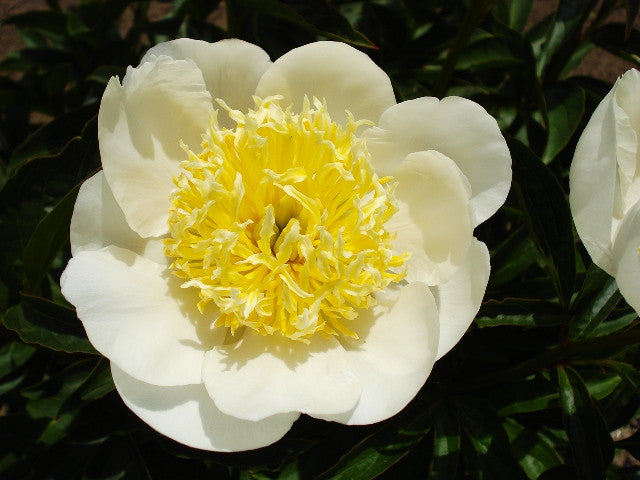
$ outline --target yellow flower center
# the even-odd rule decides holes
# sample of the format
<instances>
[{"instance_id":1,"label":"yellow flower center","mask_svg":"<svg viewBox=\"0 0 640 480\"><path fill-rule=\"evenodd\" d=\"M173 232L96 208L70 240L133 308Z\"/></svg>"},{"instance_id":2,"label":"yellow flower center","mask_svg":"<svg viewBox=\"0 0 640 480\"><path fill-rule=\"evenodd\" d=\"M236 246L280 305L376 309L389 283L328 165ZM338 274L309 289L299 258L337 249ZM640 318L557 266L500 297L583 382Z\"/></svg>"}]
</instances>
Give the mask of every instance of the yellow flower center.
<instances>
[{"instance_id":1,"label":"yellow flower center","mask_svg":"<svg viewBox=\"0 0 640 480\"><path fill-rule=\"evenodd\" d=\"M301 113L281 108L278 97L256 98L256 108L245 113L229 108L223 101L217 100L236 124L234 129L220 128L215 111L203 136L202 153L196 154L184 147L188 155L174 181L177 188L172 193L169 221L170 237L166 241L166 255L173 258L172 267L176 275L184 279L183 287L198 287L200 312L212 301L221 313L214 324L229 327L232 333L244 325L263 335L278 334L305 342L313 333L355 335L346 325L357 317L359 309L371 307L375 302L374 293L403 278L406 255L392 255L391 249L392 236L383 226L397 210L391 177L378 178L373 170L365 143L356 134L357 128L371 122L355 121L352 116L344 127L332 122L323 101L305 99Z\"/></svg>"}]
</instances>

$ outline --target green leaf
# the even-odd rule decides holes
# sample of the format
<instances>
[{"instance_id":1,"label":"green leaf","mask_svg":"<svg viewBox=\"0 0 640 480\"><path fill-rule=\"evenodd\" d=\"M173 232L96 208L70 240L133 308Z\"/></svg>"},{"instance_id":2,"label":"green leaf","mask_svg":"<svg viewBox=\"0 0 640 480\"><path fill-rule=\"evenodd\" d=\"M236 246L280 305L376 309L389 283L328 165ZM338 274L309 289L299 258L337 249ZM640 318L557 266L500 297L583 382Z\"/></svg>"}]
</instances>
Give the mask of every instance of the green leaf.
<instances>
[{"instance_id":1,"label":"green leaf","mask_svg":"<svg viewBox=\"0 0 640 480\"><path fill-rule=\"evenodd\" d=\"M97 122L95 118L84 127L81 137L74 137L59 155L36 157L23 163L12 172L0 189L0 229L4 232L0 237L0 250L3 254L0 258L0 273L3 282L11 285L15 295L24 288L25 275L23 269L24 250L39 223L55 205L62 198L100 164L97 145ZM58 241L64 241L67 234L63 231L67 228L64 224L51 226L59 233ZM12 303L18 302L17 297ZM45 256L41 260L47 261Z\"/></svg>"},{"instance_id":2,"label":"green leaf","mask_svg":"<svg viewBox=\"0 0 640 480\"><path fill-rule=\"evenodd\" d=\"M22 383L27 377L27 372L17 376L10 377L6 380L0 380L0 397L8 393L16 390Z\"/></svg>"},{"instance_id":3,"label":"green leaf","mask_svg":"<svg viewBox=\"0 0 640 480\"><path fill-rule=\"evenodd\" d=\"M91 32L91 30L81 17L71 8L67 13L67 31L71 37L78 36Z\"/></svg>"},{"instance_id":4,"label":"green leaf","mask_svg":"<svg viewBox=\"0 0 640 480\"><path fill-rule=\"evenodd\" d=\"M84 473L83 480L124 479L151 479L151 476L136 446L129 438L117 435L111 437L101 445L93 458L89 463Z\"/></svg>"},{"instance_id":5,"label":"green leaf","mask_svg":"<svg viewBox=\"0 0 640 480\"><path fill-rule=\"evenodd\" d=\"M4 60L0 62L0 71L6 72L30 70L43 73L49 69L55 68L59 64L72 61L73 59L69 52L54 48L44 47L42 48L27 48L20 50L14 50L10 52ZM46 82L47 78L42 76L41 81Z\"/></svg>"},{"instance_id":6,"label":"green leaf","mask_svg":"<svg viewBox=\"0 0 640 480\"><path fill-rule=\"evenodd\" d=\"M598 371L594 377L588 377L583 373L585 375L584 380L588 391L591 397L596 400L601 400L612 394L621 382L621 378L617 375L604 375L602 371Z\"/></svg>"},{"instance_id":7,"label":"green leaf","mask_svg":"<svg viewBox=\"0 0 640 480\"><path fill-rule=\"evenodd\" d=\"M611 464L607 469L606 474L606 480L628 480L628 476L624 474L626 469L619 467L615 464ZM636 475L637 477L637 472Z\"/></svg>"},{"instance_id":8,"label":"green leaf","mask_svg":"<svg viewBox=\"0 0 640 480\"><path fill-rule=\"evenodd\" d=\"M56 418L62 414L61 408L64 403L87 379L90 375L96 363L95 359L89 359L76 362L71 364L62 370L56 372L41 382L22 390L21 395L28 399L26 406L26 410L32 418L37 419L45 417L50 418Z\"/></svg>"},{"instance_id":9,"label":"green leaf","mask_svg":"<svg viewBox=\"0 0 640 480\"><path fill-rule=\"evenodd\" d=\"M32 357L36 350L34 347L18 342L10 342L0 347L0 378L10 374L23 365Z\"/></svg>"},{"instance_id":10,"label":"green leaf","mask_svg":"<svg viewBox=\"0 0 640 480\"><path fill-rule=\"evenodd\" d=\"M575 82L575 76L572 75L573 71L579 67L585 59L588 54L594 50L595 46L592 42L588 41L584 41L575 49L566 62L561 71L559 75L559 78L563 79L571 76L574 77L570 79Z\"/></svg>"},{"instance_id":11,"label":"green leaf","mask_svg":"<svg viewBox=\"0 0 640 480\"><path fill-rule=\"evenodd\" d=\"M4 325L18 334L23 341L38 344L51 349L71 353L83 353L98 354L86 337L83 328L74 311L66 307L38 297L26 297L27 301L12 307L6 312L2 320Z\"/></svg>"},{"instance_id":12,"label":"green leaf","mask_svg":"<svg viewBox=\"0 0 640 480\"><path fill-rule=\"evenodd\" d=\"M442 407L434 412L434 438L433 461L430 480L443 480L451 478L455 478L459 467L461 446L460 425L456 414L446 407Z\"/></svg>"},{"instance_id":13,"label":"green leaf","mask_svg":"<svg viewBox=\"0 0 640 480\"><path fill-rule=\"evenodd\" d=\"M546 14L543 18L527 29L525 33L525 37L529 42L536 58L538 58L546 41L548 33L550 32L555 20L555 12ZM535 65L534 67L534 73L535 71Z\"/></svg>"},{"instance_id":14,"label":"green leaf","mask_svg":"<svg viewBox=\"0 0 640 480\"><path fill-rule=\"evenodd\" d=\"M12 208L24 203L29 205L34 204L42 207L50 205L44 201L50 198L61 198L99 166L99 159L97 133L97 117L95 116L84 125L80 134L76 135L63 145L61 151L53 154L48 154L46 140L42 143L35 141L39 131L44 136L48 136L39 130L30 137L20 148L29 144L31 138L35 144L27 147L24 156L20 155L20 164L11 169L0 188L0 206ZM0 222L4 223L5 218L0 217ZM39 180L34 183L34 178ZM56 132L48 132L52 135Z\"/></svg>"},{"instance_id":15,"label":"green leaf","mask_svg":"<svg viewBox=\"0 0 640 480\"><path fill-rule=\"evenodd\" d=\"M492 270L489 282L488 290L496 290L503 292L505 286L509 285L516 281L520 280L528 269L538 261L539 255L534 241L528 233L526 228L523 226L519 228L494 250L491 253L491 262Z\"/></svg>"},{"instance_id":16,"label":"green leaf","mask_svg":"<svg viewBox=\"0 0 640 480\"><path fill-rule=\"evenodd\" d=\"M635 313L631 313L620 317L615 319L610 319L601 323L597 326L593 332L592 337L604 336L609 335L615 332L626 329L631 327L631 325L639 319L638 315Z\"/></svg>"},{"instance_id":17,"label":"green leaf","mask_svg":"<svg viewBox=\"0 0 640 480\"><path fill-rule=\"evenodd\" d=\"M599 402L601 409L609 430L612 430L626 426L637 416L638 404L638 397L634 389L630 388L627 382L623 381L621 377L614 375L621 380L613 391Z\"/></svg>"},{"instance_id":18,"label":"green leaf","mask_svg":"<svg viewBox=\"0 0 640 480\"><path fill-rule=\"evenodd\" d=\"M583 281L577 294L573 299L571 303L571 310L576 311L580 310L590 303L594 295L598 294L607 284L611 279L612 277L594 263L591 263L584 277Z\"/></svg>"},{"instance_id":19,"label":"green leaf","mask_svg":"<svg viewBox=\"0 0 640 480\"><path fill-rule=\"evenodd\" d=\"M574 320L571 323L569 332L572 339L585 338L590 337L599 325L606 320L621 298L615 279L602 270L593 263L587 272L581 290L573 303L572 308L575 312Z\"/></svg>"},{"instance_id":20,"label":"green leaf","mask_svg":"<svg viewBox=\"0 0 640 480\"><path fill-rule=\"evenodd\" d=\"M15 25L19 29L36 31L54 39L60 40L64 37L66 32L65 23L65 17L62 12L53 10L32 10L7 18L3 23Z\"/></svg>"},{"instance_id":21,"label":"green leaf","mask_svg":"<svg viewBox=\"0 0 640 480\"><path fill-rule=\"evenodd\" d=\"M640 400L640 371L639 371L631 365L625 363L607 359L602 364L619 375L627 385L635 391Z\"/></svg>"},{"instance_id":22,"label":"green leaf","mask_svg":"<svg viewBox=\"0 0 640 480\"><path fill-rule=\"evenodd\" d=\"M402 416L395 421L388 424L376 433L366 438L355 446L330 469L322 474L318 479L347 480L361 480L373 478L381 474L409 453L410 449L419 443L431 428L430 412L416 416Z\"/></svg>"},{"instance_id":23,"label":"green leaf","mask_svg":"<svg viewBox=\"0 0 640 480\"><path fill-rule=\"evenodd\" d=\"M38 441L50 446L62 440L67 434L77 416L77 412L68 412L50 420L45 429L39 438Z\"/></svg>"},{"instance_id":24,"label":"green leaf","mask_svg":"<svg viewBox=\"0 0 640 480\"><path fill-rule=\"evenodd\" d=\"M318 0L310 0L298 6L298 11L285 3L275 0L235 0L232 11L255 14L260 14L275 18L280 21L296 25L313 34L326 36L330 39L344 42L356 46L367 48L376 47L363 34L355 30L344 16L336 9L326 2Z\"/></svg>"},{"instance_id":25,"label":"green leaf","mask_svg":"<svg viewBox=\"0 0 640 480\"><path fill-rule=\"evenodd\" d=\"M63 413L79 408L86 404L101 398L115 389L112 377L109 363L105 358L100 358L93 369L73 393L65 401L60 408L60 412Z\"/></svg>"},{"instance_id":26,"label":"green leaf","mask_svg":"<svg viewBox=\"0 0 640 480\"><path fill-rule=\"evenodd\" d=\"M467 452L467 455L471 455L470 462L479 466L478 477L490 479L511 479L515 480L527 478L514 454L505 431L496 414L489 408L484 407L482 401L478 400L472 403L472 399L465 399L465 404L460 406L459 413L462 429L473 448L475 452Z\"/></svg>"},{"instance_id":27,"label":"green leaf","mask_svg":"<svg viewBox=\"0 0 640 480\"><path fill-rule=\"evenodd\" d=\"M9 167L13 170L17 167L37 157L52 156L60 153L67 145L72 140L80 135L84 127L87 123L96 113L97 105L89 105L76 110L62 115L41 127L38 130L28 137L26 141L14 150L9 161Z\"/></svg>"},{"instance_id":28,"label":"green leaf","mask_svg":"<svg viewBox=\"0 0 640 480\"><path fill-rule=\"evenodd\" d=\"M516 31L521 32L524 28L534 3L534 0L498 0L492 11L494 17L508 27Z\"/></svg>"},{"instance_id":29,"label":"green leaf","mask_svg":"<svg viewBox=\"0 0 640 480\"><path fill-rule=\"evenodd\" d=\"M626 37L626 25L623 23L608 23L593 33L591 39L595 44L615 55L634 64L636 66L640 66L640 30L633 28Z\"/></svg>"},{"instance_id":30,"label":"green leaf","mask_svg":"<svg viewBox=\"0 0 640 480\"><path fill-rule=\"evenodd\" d=\"M542 157L542 161L546 164L550 163L556 156L569 142L581 121L585 110L585 94L581 87L575 84L567 82L555 85L546 92L548 119L548 139Z\"/></svg>"},{"instance_id":31,"label":"green leaf","mask_svg":"<svg viewBox=\"0 0 640 480\"><path fill-rule=\"evenodd\" d=\"M35 421L31 420L27 415L23 413L0 416L0 473L4 477L7 470L13 465L25 459L30 452L31 454L37 440L47 423L46 419Z\"/></svg>"},{"instance_id":32,"label":"green leaf","mask_svg":"<svg viewBox=\"0 0 640 480\"><path fill-rule=\"evenodd\" d=\"M539 55L536 68L539 77L541 76L553 56L564 46L569 42L569 40L580 32L580 28L589 13L592 2L589 0L560 0L553 25L547 35L546 40Z\"/></svg>"},{"instance_id":33,"label":"green leaf","mask_svg":"<svg viewBox=\"0 0 640 480\"><path fill-rule=\"evenodd\" d=\"M493 404L496 406L498 416L504 416L541 411L552 408L558 405L558 392L553 383L541 372L523 379L513 381L509 383L509 388L499 389L494 390L489 394Z\"/></svg>"},{"instance_id":34,"label":"green leaf","mask_svg":"<svg viewBox=\"0 0 640 480\"><path fill-rule=\"evenodd\" d=\"M488 11L490 1L486 0L469 0L468 7L461 22L457 27L457 32L448 50L441 70L432 92L434 96L441 97L445 95L450 84L452 76L460 57L466 48L473 32L480 24L483 18Z\"/></svg>"},{"instance_id":35,"label":"green leaf","mask_svg":"<svg viewBox=\"0 0 640 480\"><path fill-rule=\"evenodd\" d=\"M513 53L510 49L510 45L501 38L490 37L472 43L467 46L461 54L455 66L456 70L463 71L467 70L473 72L493 68L499 68L503 69L516 68L523 64L524 60Z\"/></svg>"},{"instance_id":36,"label":"green leaf","mask_svg":"<svg viewBox=\"0 0 640 480\"><path fill-rule=\"evenodd\" d=\"M80 186L77 185L40 221L25 247L23 260L25 281L24 286L26 292L35 294L39 293L41 282L54 259L63 246L69 242L69 227L76 199Z\"/></svg>"},{"instance_id":37,"label":"green leaf","mask_svg":"<svg viewBox=\"0 0 640 480\"><path fill-rule=\"evenodd\" d=\"M511 418L508 418L503 421L503 426L507 434L515 455L528 477L533 480L537 479L543 472L555 466L563 463L562 457L556 451L550 443L549 443L533 429L526 428L515 420Z\"/></svg>"},{"instance_id":38,"label":"green leaf","mask_svg":"<svg viewBox=\"0 0 640 480\"><path fill-rule=\"evenodd\" d=\"M581 479L588 480L604 479L606 468L613 456L613 445L604 421L589 393L584 382L578 373L572 368L568 366L557 366L558 383L563 421L570 442L573 464Z\"/></svg>"},{"instance_id":39,"label":"green leaf","mask_svg":"<svg viewBox=\"0 0 640 480\"><path fill-rule=\"evenodd\" d=\"M501 300L489 300L483 303L476 317L475 323L481 327L499 326L504 325L531 327L557 326L566 324L567 320L566 312L557 304L545 300L509 298Z\"/></svg>"},{"instance_id":40,"label":"green leaf","mask_svg":"<svg viewBox=\"0 0 640 480\"><path fill-rule=\"evenodd\" d=\"M513 158L513 178L528 227L544 259L562 306L567 307L572 294L575 276L575 251L571 212L564 192L555 177L549 170L529 149L513 138L508 138L508 144Z\"/></svg>"}]
</instances>

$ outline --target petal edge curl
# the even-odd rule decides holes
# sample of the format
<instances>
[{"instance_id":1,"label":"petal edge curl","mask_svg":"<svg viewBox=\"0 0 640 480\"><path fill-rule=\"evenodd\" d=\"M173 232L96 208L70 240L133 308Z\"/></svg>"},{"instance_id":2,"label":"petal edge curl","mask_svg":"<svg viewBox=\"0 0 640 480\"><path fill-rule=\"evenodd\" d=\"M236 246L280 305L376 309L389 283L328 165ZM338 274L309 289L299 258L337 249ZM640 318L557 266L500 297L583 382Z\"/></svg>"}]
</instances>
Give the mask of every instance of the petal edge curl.
<instances>
[{"instance_id":1,"label":"petal edge curl","mask_svg":"<svg viewBox=\"0 0 640 480\"><path fill-rule=\"evenodd\" d=\"M291 102L296 110L300 112L304 96L326 100L331 118L338 123L344 125L347 119L345 109L349 110L357 120L365 119L375 122L386 109L395 104L395 98L389 77L367 55L344 43L325 41L321 41L301 46L286 53L274 62L272 66L265 72L256 89L256 94L261 97L273 95L284 95L283 106Z\"/></svg>"},{"instance_id":2,"label":"petal edge curl","mask_svg":"<svg viewBox=\"0 0 640 480\"><path fill-rule=\"evenodd\" d=\"M116 77L111 78L103 95L98 116L98 133L100 152L104 173L113 194L121 208L130 227L143 238L163 235L168 232L167 222L169 207L169 194L174 187L173 176L178 171L179 163L187 157L180 145L180 140L192 147L198 146L212 110L211 97L206 89L202 75L193 62L184 60L173 60L165 56L143 64L136 69L129 67L121 85Z\"/></svg>"},{"instance_id":3,"label":"petal edge curl","mask_svg":"<svg viewBox=\"0 0 640 480\"><path fill-rule=\"evenodd\" d=\"M512 175L510 152L495 119L475 102L459 97L447 97L441 100L434 97L423 97L396 104L383 113L377 126L363 132L368 139L367 145L372 156L374 167L380 174L392 174L408 154L420 151L435 150L451 158L458 166L468 179L472 190L471 203L474 227L491 217L505 201L510 188Z\"/></svg>"},{"instance_id":4,"label":"petal edge curl","mask_svg":"<svg viewBox=\"0 0 640 480\"><path fill-rule=\"evenodd\" d=\"M472 223L469 199L471 192L465 176L451 159L436 151L410 153L395 171L394 176L398 182L395 195L400 210L386 223L386 228L397 235L393 243L395 253L409 252L411 256L407 261L407 282L422 281L430 285L438 285L450 279L466 258L472 236Z\"/></svg>"},{"instance_id":5,"label":"petal edge curl","mask_svg":"<svg viewBox=\"0 0 640 480\"><path fill-rule=\"evenodd\" d=\"M239 418L257 421L278 413L293 411L311 414L333 414L350 410L357 402L361 392L361 384L349 368L347 356L343 348L335 338L313 338L309 345L297 341L276 337L268 338L247 331L243 338L233 345L217 347L206 354L203 370L203 379L210 396L221 411Z\"/></svg>"},{"instance_id":6,"label":"petal edge curl","mask_svg":"<svg viewBox=\"0 0 640 480\"><path fill-rule=\"evenodd\" d=\"M214 43L186 38L182 38L158 44L148 50L141 60L141 64L162 56L167 56L175 60L183 60L188 59L194 62L201 72L207 89L213 98L221 98L232 108L244 111L255 106L252 98L259 80L272 63L267 53L259 46L237 39L225 39ZM218 119L223 126L231 127L236 126L223 115L220 115Z\"/></svg>"},{"instance_id":7,"label":"petal edge curl","mask_svg":"<svg viewBox=\"0 0 640 480\"><path fill-rule=\"evenodd\" d=\"M130 228L105 179L104 173L101 171L84 181L80 188L75 204L70 227L70 241L72 254L76 255L85 250L99 250L110 245L113 245L130 250L163 265L167 264L167 258L164 254L164 247L161 240L156 238L143 239Z\"/></svg>"},{"instance_id":8,"label":"petal edge curl","mask_svg":"<svg viewBox=\"0 0 640 480\"><path fill-rule=\"evenodd\" d=\"M471 244L467 258L463 265L447 283L432 288L438 307L440 322L440 338L437 359L439 359L451 350L461 339L472 323L481 305L486 289L490 272L490 257L486 245L474 238Z\"/></svg>"},{"instance_id":9,"label":"petal edge curl","mask_svg":"<svg viewBox=\"0 0 640 480\"><path fill-rule=\"evenodd\" d=\"M254 449L270 445L284 436L298 417L298 413L279 414L265 419L259 422L251 422L233 417L220 412L207 394L203 385L194 385L167 387L161 387L144 383L128 375L112 363L112 374L117 391L128 408L154 429L164 435L188 446L205 450L225 452L233 452Z\"/></svg>"},{"instance_id":10,"label":"petal edge curl","mask_svg":"<svg viewBox=\"0 0 640 480\"><path fill-rule=\"evenodd\" d=\"M361 339L353 341L343 341L352 367L363 384L362 396L353 410L338 415L313 415L314 417L352 425L372 424L387 419L402 410L415 396L426 381L433 367L438 349L439 323L436 305L428 286L420 282L416 282L391 290L379 296L379 305L370 310L361 313L357 320L358 324L354 329Z\"/></svg>"},{"instance_id":11,"label":"petal edge curl","mask_svg":"<svg viewBox=\"0 0 640 480\"><path fill-rule=\"evenodd\" d=\"M205 351L223 339L222 329L211 330L206 326L210 323L196 310L197 294L180 288L177 281L166 275L165 267L125 249L111 246L101 250L81 252L70 260L61 278L62 294L75 306L89 338L95 348L129 374L142 381L157 385L181 385L202 383L201 368Z\"/></svg>"}]
</instances>

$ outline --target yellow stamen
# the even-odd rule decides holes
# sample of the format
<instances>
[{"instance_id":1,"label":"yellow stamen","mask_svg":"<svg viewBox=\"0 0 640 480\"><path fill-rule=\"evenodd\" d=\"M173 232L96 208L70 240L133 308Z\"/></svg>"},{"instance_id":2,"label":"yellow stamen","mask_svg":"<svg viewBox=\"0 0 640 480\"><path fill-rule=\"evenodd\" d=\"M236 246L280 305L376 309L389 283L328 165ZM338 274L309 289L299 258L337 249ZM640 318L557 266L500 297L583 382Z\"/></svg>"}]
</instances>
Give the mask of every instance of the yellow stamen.
<instances>
[{"instance_id":1,"label":"yellow stamen","mask_svg":"<svg viewBox=\"0 0 640 480\"><path fill-rule=\"evenodd\" d=\"M305 342L314 334L356 336L346 325L357 317L358 310L375 304L374 293L405 277L403 264L408 255L392 255L391 249L392 236L383 226L397 210L393 195L394 183L390 177L379 179L372 169L365 142L356 135L357 128L370 123L349 118L347 125L343 127L331 121L325 104L315 99L312 103L305 99L301 114L292 113L290 108L282 109L277 96L264 99L254 98L256 108L245 113L230 109L223 101L217 100L237 125L234 129L221 128L214 113L203 136L202 153L196 154L184 147L188 156L174 180L176 188L172 194L169 221L170 237L165 241L166 255L173 258L171 267L176 275L184 279L183 287L194 287L200 289L198 306L201 311L212 301L221 313L215 325L229 327L232 333L244 325L263 335L278 334Z\"/></svg>"}]
</instances>

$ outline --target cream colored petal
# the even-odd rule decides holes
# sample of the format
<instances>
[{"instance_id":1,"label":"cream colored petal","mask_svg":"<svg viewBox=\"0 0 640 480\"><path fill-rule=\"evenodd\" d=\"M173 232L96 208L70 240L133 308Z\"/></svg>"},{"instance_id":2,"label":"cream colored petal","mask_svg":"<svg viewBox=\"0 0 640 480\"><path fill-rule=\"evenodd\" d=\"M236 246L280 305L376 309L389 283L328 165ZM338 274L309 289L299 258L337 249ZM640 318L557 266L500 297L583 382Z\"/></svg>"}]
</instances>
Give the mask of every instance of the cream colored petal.
<instances>
[{"instance_id":1,"label":"cream colored petal","mask_svg":"<svg viewBox=\"0 0 640 480\"><path fill-rule=\"evenodd\" d=\"M109 245L113 245L127 249L158 263L167 264L167 258L164 254L162 239L154 238L143 239L129 227L122 211L112 194L102 170L85 181L80 188L75 204L70 226L70 237L71 249L73 256L84 250L99 250Z\"/></svg>"},{"instance_id":2,"label":"cream colored petal","mask_svg":"<svg viewBox=\"0 0 640 480\"><path fill-rule=\"evenodd\" d=\"M440 338L438 349L437 359L441 358L459 342L473 321L481 305L486 289L490 272L490 259L488 249L483 242L473 239L467 258L462 266L449 281L432 289L438 309L440 321Z\"/></svg>"},{"instance_id":3,"label":"cream colored petal","mask_svg":"<svg viewBox=\"0 0 640 480\"><path fill-rule=\"evenodd\" d=\"M209 325L213 319L200 314L196 308L197 294L192 291L180 288L178 283L163 266L121 248L111 246L99 251L81 251L70 260L61 278L61 290L67 300L74 305L87 333L88 338L97 350L133 377L150 384L170 386L202 383L201 372L205 352L223 339L225 333L220 329L210 330Z\"/></svg>"},{"instance_id":4,"label":"cream colored petal","mask_svg":"<svg viewBox=\"0 0 640 480\"><path fill-rule=\"evenodd\" d=\"M392 246L397 253L408 252L412 254L407 263L407 278L408 282L423 281L431 285L443 284L450 278L465 260L472 237L472 226L469 202L470 191L468 183L460 170L452 160L436 151L410 153L393 174L398 183L395 194L400 209L386 224L387 231L397 235Z\"/></svg>"},{"instance_id":5,"label":"cream colored petal","mask_svg":"<svg viewBox=\"0 0 640 480\"><path fill-rule=\"evenodd\" d=\"M614 106L614 91L612 90L597 107L579 139L570 169L570 193L569 197L572 214L577 231L585 247L595 263L609 274L613 274L612 246L614 205L616 182L616 116Z\"/></svg>"},{"instance_id":6,"label":"cream colored petal","mask_svg":"<svg viewBox=\"0 0 640 480\"><path fill-rule=\"evenodd\" d=\"M116 77L111 78L103 95L98 118L98 134L101 158L106 179L131 228L142 237L160 236L168 232L167 224L170 193L174 187L172 178L178 171L179 163L188 157L179 144L181 140L192 148L198 148L212 110L211 97L205 87L201 72L193 62L160 57L154 61L143 63L140 67L128 69L121 86Z\"/></svg>"},{"instance_id":7,"label":"cream colored petal","mask_svg":"<svg viewBox=\"0 0 640 480\"><path fill-rule=\"evenodd\" d=\"M384 420L398 413L412 400L423 385L431 372L438 351L439 323L435 301L427 285L417 282L404 286L391 293L378 296L379 304L371 310L365 311L350 325L359 336L359 340L343 342L348 354L350 364L363 385L360 401L352 411L336 415L312 415L316 417L348 424L370 424Z\"/></svg>"},{"instance_id":8,"label":"cream colored petal","mask_svg":"<svg viewBox=\"0 0 640 480\"><path fill-rule=\"evenodd\" d=\"M147 384L130 376L112 363L112 374L116 388L126 405L140 418L158 432L176 441L194 448L225 452L231 452L254 449L269 445L277 441L286 434L300 414L288 413L275 415L258 422L253 422L239 419L220 412L207 394L203 385L194 385L166 387Z\"/></svg>"},{"instance_id":9,"label":"cream colored petal","mask_svg":"<svg viewBox=\"0 0 640 480\"><path fill-rule=\"evenodd\" d=\"M213 43L197 40L183 38L158 44L150 49L142 59L141 63L152 61L157 57L165 55L177 60L189 59L193 61L201 71L207 88L213 98L222 98L230 107L243 111L255 106L252 98L259 80L271 64L268 54L258 46L238 39L226 39ZM223 126L233 127L233 123L227 120L226 115L220 115L219 120Z\"/></svg>"},{"instance_id":10,"label":"cream colored petal","mask_svg":"<svg viewBox=\"0 0 640 480\"><path fill-rule=\"evenodd\" d=\"M384 112L377 126L364 132L376 171L381 175L392 174L409 153L434 149L452 159L462 171L471 185L472 193L470 201L474 227L491 217L504 202L510 189L512 173L510 153L496 121L479 104L460 97L448 97L441 100L430 96L403 102L390 108Z\"/></svg>"},{"instance_id":11,"label":"cream colored petal","mask_svg":"<svg viewBox=\"0 0 640 480\"><path fill-rule=\"evenodd\" d=\"M361 390L361 384L348 367L346 352L334 338L312 338L310 345L280 337L259 335L247 331L243 338L234 345L215 348L206 354L203 370L203 380L208 392L220 410L230 415L248 420L258 421L276 414L294 411L311 414L332 414L350 410L357 403Z\"/></svg>"},{"instance_id":12,"label":"cream colored petal","mask_svg":"<svg viewBox=\"0 0 640 480\"><path fill-rule=\"evenodd\" d=\"M303 99L306 94L310 100L314 97L327 101L329 112L333 120L343 125L348 120L344 110L348 110L358 119L365 119L376 122L380 116L386 109L395 104L395 98L389 77L365 54L343 43L322 41L310 44L291 50L275 61L262 77L256 90L257 96L284 95L283 106L292 103L297 111L301 110Z\"/></svg>"},{"instance_id":13,"label":"cream colored petal","mask_svg":"<svg viewBox=\"0 0 640 480\"><path fill-rule=\"evenodd\" d=\"M637 100L640 90L640 74L636 69L631 69L621 76L613 87L614 95L613 108L616 121L616 149L617 171L612 230L615 237L619 222L625 216L626 212L640 200L640 154L638 146L640 134L640 104Z\"/></svg>"},{"instance_id":14,"label":"cream colored petal","mask_svg":"<svg viewBox=\"0 0 640 480\"><path fill-rule=\"evenodd\" d=\"M628 303L640 314L640 202L638 202L629 211L622 222L613 249L615 276L620 292Z\"/></svg>"},{"instance_id":15,"label":"cream colored petal","mask_svg":"<svg viewBox=\"0 0 640 480\"><path fill-rule=\"evenodd\" d=\"M628 179L640 175L640 162L638 148L638 144L640 132L640 104L637 100L640 90L640 72L634 69L630 69L615 82L614 89L614 111L616 119L616 149L617 163L622 175ZM627 207L629 208L636 202L637 198Z\"/></svg>"}]
</instances>

